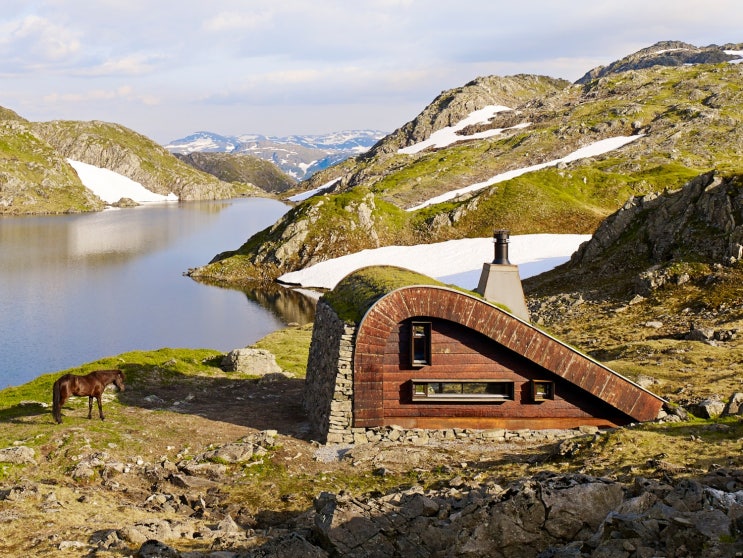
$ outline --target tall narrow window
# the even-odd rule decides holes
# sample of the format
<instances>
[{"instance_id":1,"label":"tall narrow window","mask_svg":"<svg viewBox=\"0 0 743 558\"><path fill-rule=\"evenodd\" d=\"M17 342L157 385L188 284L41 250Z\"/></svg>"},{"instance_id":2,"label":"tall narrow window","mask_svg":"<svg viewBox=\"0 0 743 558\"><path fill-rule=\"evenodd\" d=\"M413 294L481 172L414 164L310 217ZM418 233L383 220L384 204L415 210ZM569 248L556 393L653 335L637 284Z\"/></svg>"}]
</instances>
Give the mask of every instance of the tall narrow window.
<instances>
[{"instance_id":1,"label":"tall narrow window","mask_svg":"<svg viewBox=\"0 0 743 558\"><path fill-rule=\"evenodd\" d=\"M431 322L412 321L411 324L411 364L415 367L423 366L431 364Z\"/></svg>"}]
</instances>

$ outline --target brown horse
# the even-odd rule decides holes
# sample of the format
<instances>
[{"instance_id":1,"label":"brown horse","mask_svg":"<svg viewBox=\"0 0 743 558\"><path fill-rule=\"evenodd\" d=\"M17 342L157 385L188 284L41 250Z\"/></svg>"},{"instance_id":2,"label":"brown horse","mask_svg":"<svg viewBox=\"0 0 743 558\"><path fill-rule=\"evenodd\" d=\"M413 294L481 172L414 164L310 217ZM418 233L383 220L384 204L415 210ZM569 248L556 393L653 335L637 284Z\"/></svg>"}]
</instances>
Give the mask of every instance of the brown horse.
<instances>
[{"instance_id":1,"label":"brown horse","mask_svg":"<svg viewBox=\"0 0 743 558\"><path fill-rule=\"evenodd\" d=\"M100 419L104 420L101 397L103 392L108 385L112 383L121 391L125 389L123 372L117 369L112 370L97 370L84 376L66 374L56 380L53 386L53 415L56 422L62 423L61 408L70 396L89 396L89 410L88 419L92 419L92 410L93 398L97 399Z\"/></svg>"}]
</instances>

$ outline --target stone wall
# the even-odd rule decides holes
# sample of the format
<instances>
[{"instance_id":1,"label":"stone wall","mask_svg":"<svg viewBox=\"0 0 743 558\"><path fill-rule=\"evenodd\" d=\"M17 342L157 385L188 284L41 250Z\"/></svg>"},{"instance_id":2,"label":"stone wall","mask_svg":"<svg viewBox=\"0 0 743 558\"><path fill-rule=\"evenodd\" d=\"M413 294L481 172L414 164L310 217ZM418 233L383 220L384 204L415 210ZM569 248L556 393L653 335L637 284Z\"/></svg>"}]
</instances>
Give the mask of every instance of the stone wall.
<instances>
[{"instance_id":1,"label":"stone wall","mask_svg":"<svg viewBox=\"0 0 743 558\"><path fill-rule=\"evenodd\" d=\"M493 429L485 430L452 428L443 430L407 429L397 426L365 428L353 427L353 356L356 328L354 324L343 322L329 305L320 300L317 306L308 363L303 401L313 433L320 442L331 444L362 444L381 441L407 443L419 445L448 440L470 440L476 442L496 443L514 441L547 442L571 437L584 433L593 433L597 431L596 427L589 426L568 430L515 430Z\"/></svg>"},{"instance_id":2,"label":"stone wall","mask_svg":"<svg viewBox=\"0 0 743 558\"><path fill-rule=\"evenodd\" d=\"M330 443L353 443L353 436L351 432L352 420L353 378L352 372L353 362L353 347L356 329L353 324L343 322L329 305L321 300L317 305L308 362L303 404L313 431L320 441Z\"/></svg>"}]
</instances>

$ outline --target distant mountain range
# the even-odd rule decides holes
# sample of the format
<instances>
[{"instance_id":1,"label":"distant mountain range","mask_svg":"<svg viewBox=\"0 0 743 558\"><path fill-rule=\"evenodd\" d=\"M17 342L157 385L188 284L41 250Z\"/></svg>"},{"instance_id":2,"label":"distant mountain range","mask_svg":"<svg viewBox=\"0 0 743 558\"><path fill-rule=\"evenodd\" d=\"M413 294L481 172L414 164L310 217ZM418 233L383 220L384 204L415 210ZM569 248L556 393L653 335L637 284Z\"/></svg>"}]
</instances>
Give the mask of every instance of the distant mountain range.
<instances>
[{"instance_id":1,"label":"distant mountain range","mask_svg":"<svg viewBox=\"0 0 743 558\"><path fill-rule=\"evenodd\" d=\"M219 152L251 155L272 162L287 174L301 181L316 173L348 158L365 152L385 136L386 132L375 130L351 130L319 135L294 135L282 137L247 134L236 136L226 136L206 131L200 131L183 138L174 140L164 147L174 154L188 154L196 152Z\"/></svg>"}]
</instances>

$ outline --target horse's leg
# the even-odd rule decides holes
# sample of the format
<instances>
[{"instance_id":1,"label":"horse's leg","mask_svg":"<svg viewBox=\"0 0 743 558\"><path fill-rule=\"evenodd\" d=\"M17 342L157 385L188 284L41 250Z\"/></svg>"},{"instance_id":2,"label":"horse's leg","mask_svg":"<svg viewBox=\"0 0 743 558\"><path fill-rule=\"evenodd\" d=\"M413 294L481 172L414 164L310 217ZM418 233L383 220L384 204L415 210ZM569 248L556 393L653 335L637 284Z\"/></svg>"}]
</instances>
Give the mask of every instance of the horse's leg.
<instances>
[{"instance_id":1,"label":"horse's leg","mask_svg":"<svg viewBox=\"0 0 743 558\"><path fill-rule=\"evenodd\" d=\"M92 411L93 395L89 396L89 410L88 419L92 419Z\"/></svg>"},{"instance_id":2,"label":"horse's leg","mask_svg":"<svg viewBox=\"0 0 743 558\"><path fill-rule=\"evenodd\" d=\"M100 419L103 420L105 419L102 408L102 394L98 394L97 397L98 406Z\"/></svg>"}]
</instances>

